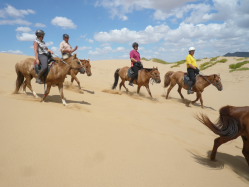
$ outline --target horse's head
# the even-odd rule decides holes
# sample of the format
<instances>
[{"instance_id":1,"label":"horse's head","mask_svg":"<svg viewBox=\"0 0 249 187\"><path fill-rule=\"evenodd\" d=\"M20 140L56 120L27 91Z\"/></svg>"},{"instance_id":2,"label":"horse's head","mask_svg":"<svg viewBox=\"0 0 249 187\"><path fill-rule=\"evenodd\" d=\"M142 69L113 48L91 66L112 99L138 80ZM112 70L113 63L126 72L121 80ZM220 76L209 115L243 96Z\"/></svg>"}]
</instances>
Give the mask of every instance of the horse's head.
<instances>
[{"instance_id":1,"label":"horse's head","mask_svg":"<svg viewBox=\"0 0 249 187\"><path fill-rule=\"evenodd\" d=\"M159 72L157 67L155 68L153 67L150 73L151 73L151 77L156 83L160 83L161 81L160 76L160 72Z\"/></svg>"},{"instance_id":2,"label":"horse's head","mask_svg":"<svg viewBox=\"0 0 249 187\"><path fill-rule=\"evenodd\" d=\"M81 59L78 59L76 54L74 54L74 55L68 58L67 61L70 65L72 69L77 69L81 72L83 73L85 72L85 68L81 61L79 60Z\"/></svg>"},{"instance_id":3,"label":"horse's head","mask_svg":"<svg viewBox=\"0 0 249 187\"><path fill-rule=\"evenodd\" d=\"M220 91L224 90L223 89L223 87L221 81L220 75L214 74L213 77L212 84Z\"/></svg>"},{"instance_id":4,"label":"horse's head","mask_svg":"<svg viewBox=\"0 0 249 187\"><path fill-rule=\"evenodd\" d=\"M91 76L92 75L91 70L91 66L89 58L88 60L83 59L85 60L80 60L84 66L85 70L84 74L86 71L87 75L87 76Z\"/></svg>"}]
</instances>

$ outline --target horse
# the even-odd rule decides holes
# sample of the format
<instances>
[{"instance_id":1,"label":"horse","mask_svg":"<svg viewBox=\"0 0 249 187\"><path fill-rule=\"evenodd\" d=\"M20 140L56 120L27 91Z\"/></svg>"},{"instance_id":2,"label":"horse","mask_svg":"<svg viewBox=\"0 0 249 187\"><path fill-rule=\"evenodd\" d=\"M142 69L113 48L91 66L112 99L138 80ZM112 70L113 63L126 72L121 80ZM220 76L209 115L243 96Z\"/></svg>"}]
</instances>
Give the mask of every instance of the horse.
<instances>
[{"instance_id":1,"label":"horse","mask_svg":"<svg viewBox=\"0 0 249 187\"><path fill-rule=\"evenodd\" d=\"M159 83L161 82L160 75L160 71L159 73L158 68L154 68L144 68L140 70L139 71L137 80L134 80L134 84L136 84L138 85L137 90L138 95L141 87L141 86L145 86L151 98L152 98L152 95L149 88L149 82L151 78L154 82ZM112 89L115 89L118 83L119 77L120 77L122 81L121 82L119 85L119 89L121 90L122 85L126 90L128 93L128 90L125 85L125 81L130 81L131 78L128 75L128 71L129 67L127 65L126 67L120 68L117 69L114 74L114 83L112 87Z\"/></svg>"},{"instance_id":2,"label":"horse","mask_svg":"<svg viewBox=\"0 0 249 187\"><path fill-rule=\"evenodd\" d=\"M203 107L202 91L203 93L204 89L205 88L211 84L217 88L220 92L223 88L220 76L216 74L212 74L214 75L198 75L196 78L196 82L193 88L193 91L196 92L196 96L197 96L195 100L190 103L194 103L193 104L196 102L200 99L202 109ZM168 98L168 96L172 88L177 84L178 84L178 92L183 100L184 98L181 92L182 87L183 88L187 90L189 89L189 86L184 83L184 75L186 75L186 73L179 71L173 72L175 71L169 71L165 74L164 79L164 88L168 87L170 84L170 86L167 91L166 98L167 100Z\"/></svg>"},{"instance_id":3,"label":"horse","mask_svg":"<svg viewBox=\"0 0 249 187\"><path fill-rule=\"evenodd\" d=\"M209 118L205 115L204 114L196 115L195 118L203 124L205 125L212 131L216 134L220 136L214 140L214 143L212 151L210 157L211 160L215 160L217 150L219 146L240 136L242 137L243 145L242 153L244 156L246 160L248 165L249 165L249 106L240 107L230 106L229 105L222 107L219 111L219 118L216 123L212 123Z\"/></svg>"},{"instance_id":4,"label":"horse","mask_svg":"<svg viewBox=\"0 0 249 187\"><path fill-rule=\"evenodd\" d=\"M86 71L83 71L80 69L81 70L77 69L71 69L68 73L68 75L71 75L71 85L75 79L76 83L77 82L79 89L81 89L81 87L80 82L76 76L78 73L79 72L83 74L86 72L87 76L91 76L92 75L91 68L90 60L89 59L87 60L83 59L85 60L81 60L80 58L80 60L84 66L84 70Z\"/></svg>"},{"instance_id":5,"label":"horse","mask_svg":"<svg viewBox=\"0 0 249 187\"><path fill-rule=\"evenodd\" d=\"M68 72L72 69L81 69L83 66L81 62L77 57L76 54L66 59L62 60L62 59L56 57L54 58L55 62L54 63L50 68L50 70L46 78L45 90L43 98L41 100L42 103L48 95L52 86L58 86L63 105L67 105L67 104L64 97L63 90L63 83ZM35 71L35 63L34 65L35 59L33 58L28 58L16 63L15 67L17 75L16 83L16 87L14 93L15 94L17 94L21 86L23 85L23 89L26 94L26 86L27 86L35 97L38 98L37 94L36 94L31 85L31 81L33 77L37 78L37 75Z\"/></svg>"}]
</instances>

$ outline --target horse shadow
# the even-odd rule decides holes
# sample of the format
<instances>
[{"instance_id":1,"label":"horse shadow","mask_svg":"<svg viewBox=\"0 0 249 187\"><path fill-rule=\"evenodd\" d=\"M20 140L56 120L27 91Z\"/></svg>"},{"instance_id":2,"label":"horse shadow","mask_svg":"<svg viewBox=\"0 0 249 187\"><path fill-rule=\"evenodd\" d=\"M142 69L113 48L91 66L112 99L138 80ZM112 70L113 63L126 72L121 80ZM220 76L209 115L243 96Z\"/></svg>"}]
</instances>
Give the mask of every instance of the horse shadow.
<instances>
[{"instance_id":1,"label":"horse shadow","mask_svg":"<svg viewBox=\"0 0 249 187\"><path fill-rule=\"evenodd\" d=\"M195 154L191 152L192 156L196 162L210 169L220 170L224 168L224 165L228 165L232 170L235 173L241 178L247 180L245 181L249 181L249 168L244 157L240 156L234 156L224 153L217 152L216 159L215 161L211 161L209 158L209 156L211 153L211 151L208 151L207 154L208 155L207 157L203 157L199 155Z\"/></svg>"},{"instance_id":2,"label":"horse shadow","mask_svg":"<svg viewBox=\"0 0 249 187\"><path fill-rule=\"evenodd\" d=\"M82 89L83 91L88 93L91 94L95 94L95 92L90 90L84 89Z\"/></svg>"},{"instance_id":3,"label":"horse shadow","mask_svg":"<svg viewBox=\"0 0 249 187\"><path fill-rule=\"evenodd\" d=\"M195 103L193 104L191 103L192 101L188 99L184 98L185 99L177 98L169 96L169 99L172 99L177 101L177 102L185 104L186 107L190 107L190 105L196 106L197 107L201 107L201 104L199 103ZM209 109L215 111L217 110L212 107L208 106L206 106L204 104L204 108ZM164 94L161 96L165 98L165 95Z\"/></svg>"},{"instance_id":4,"label":"horse shadow","mask_svg":"<svg viewBox=\"0 0 249 187\"><path fill-rule=\"evenodd\" d=\"M60 95L48 95L45 101L43 102L47 102L60 103L61 105L62 101ZM74 103L78 104L91 105L91 103L84 101L78 101L66 99L67 104ZM42 98L44 94L36 94L41 98Z\"/></svg>"}]
</instances>

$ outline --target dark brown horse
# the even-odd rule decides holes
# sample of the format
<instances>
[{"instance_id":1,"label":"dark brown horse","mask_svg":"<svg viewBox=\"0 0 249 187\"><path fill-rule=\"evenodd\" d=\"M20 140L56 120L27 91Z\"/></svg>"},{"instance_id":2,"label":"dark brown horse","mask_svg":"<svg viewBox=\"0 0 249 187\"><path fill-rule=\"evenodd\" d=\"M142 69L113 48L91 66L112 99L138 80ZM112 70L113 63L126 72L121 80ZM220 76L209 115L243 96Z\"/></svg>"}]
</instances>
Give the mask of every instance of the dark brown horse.
<instances>
[{"instance_id":1,"label":"dark brown horse","mask_svg":"<svg viewBox=\"0 0 249 187\"><path fill-rule=\"evenodd\" d=\"M62 101L63 104L66 105L66 103L63 92L63 83L67 74L70 70L71 69L81 69L83 66L79 59L74 55L69 58L64 60L62 60L59 58L53 58L57 61L51 67L46 79L45 90L44 96L43 97L41 101L44 101L47 96L50 92L51 86L58 86ZM33 58L28 58L26 59L21 61L16 64L15 67L17 75L16 84L16 88L14 92L14 93L18 93L19 90L23 83L23 88L26 93L26 86L29 88L35 97L38 97L36 93L34 91L31 85L31 81L33 77L37 77L37 75L34 68L34 63L35 59Z\"/></svg>"},{"instance_id":2,"label":"dark brown horse","mask_svg":"<svg viewBox=\"0 0 249 187\"><path fill-rule=\"evenodd\" d=\"M221 137L216 138L214 141L213 149L210 158L211 160L215 160L217 150L219 146L240 136L242 137L243 145L243 147L242 152L246 160L248 165L249 165L249 106L241 107L229 106L225 106L220 109L219 113L220 115L218 120L215 124L211 122L209 118L205 115L204 114L200 114L200 116L196 116L197 121L198 120L205 125L212 131L216 134L220 136Z\"/></svg>"},{"instance_id":3,"label":"dark brown horse","mask_svg":"<svg viewBox=\"0 0 249 187\"><path fill-rule=\"evenodd\" d=\"M223 89L220 76L216 74L212 74L214 75L198 75L196 78L196 82L193 88L193 91L196 92L196 96L197 96L196 100L192 101L192 103L194 103L200 99L201 105L202 109L203 108L203 104L202 93L206 87L210 85L210 84L214 85L220 92ZM170 84L170 86L167 91L166 98L167 100L168 98L168 96L172 88L177 84L178 84L178 92L183 100L184 98L181 92L182 87L183 88L187 90L189 89L189 86L185 84L184 83L184 75L187 74L181 71L173 72L174 71L169 71L165 74L164 79L164 86L165 88L169 86Z\"/></svg>"},{"instance_id":4,"label":"dark brown horse","mask_svg":"<svg viewBox=\"0 0 249 187\"><path fill-rule=\"evenodd\" d=\"M88 60L83 59L85 60L80 60L82 63L84 67L84 70L86 70L82 72L81 70L77 69L71 69L68 74L71 75L71 85L75 79L76 83L77 82L79 89L81 89L81 87L80 82L76 76L78 73L79 72L83 73L83 75L86 71L87 76L91 76L92 75L91 70L91 66L89 58Z\"/></svg>"},{"instance_id":5,"label":"dark brown horse","mask_svg":"<svg viewBox=\"0 0 249 187\"><path fill-rule=\"evenodd\" d=\"M145 86L150 96L152 97L149 87L149 83L150 79L151 79L157 83L160 83L161 81L160 77L160 73L157 68L153 68L155 67L151 68L144 68L140 70L139 69L138 79L134 81L135 82L133 83L138 85L137 89L137 93L139 93L141 86ZM119 89L121 90L122 85L126 90L128 93L128 90L125 85L125 81L130 81L131 78L128 75L128 71L129 67L125 66L127 67L120 68L115 71L114 76L115 79L112 89L115 89L118 83L119 77L120 77L122 81L121 82L119 85Z\"/></svg>"}]
</instances>

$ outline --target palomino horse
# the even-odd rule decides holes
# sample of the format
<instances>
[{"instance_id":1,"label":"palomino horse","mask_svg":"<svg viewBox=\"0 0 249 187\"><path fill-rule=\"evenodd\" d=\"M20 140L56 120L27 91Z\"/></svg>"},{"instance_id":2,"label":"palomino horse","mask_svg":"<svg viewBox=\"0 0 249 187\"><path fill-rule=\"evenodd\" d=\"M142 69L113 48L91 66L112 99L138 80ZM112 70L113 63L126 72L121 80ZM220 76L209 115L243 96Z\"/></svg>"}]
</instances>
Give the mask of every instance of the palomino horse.
<instances>
[{"instance_id":1,"label":"palomino horse","mask_svg":"<svg viewBox=\"0 0 249 187\"><path fill-rule=\"evenodd\" d=\"M66 103L63 92L63 83L67 74L70 70L71 69L81 69L83 66L79 59L74 55L65 60L61 60L60 58L53 58L57 61L51 67L46 79L45 93L41 101L44 101L48 94L49 94L51 87L57 85L59 89L60 94L62 101L63 104L66 105ZM32 88L31 83L31 81L33 77L37 77L37 75L34 68L34 63L35 59L33 58L28 58L26 59L21 61L16 64L15 67L17 75L16 86L14 93L18 93L19 90L22 84L24 84L23 88L25 92L26 86L29 88L35 97L39 97L37 95ZM24 80L25 77L25 82Z\"/></svg>"},{"instance_id":2,"label":"palomino horse","mask_svg":"<svg viewBox=\"0 0 249 187\"><path fill-rule=\"evenodd\" d=\"M145 86L150 96L152 97L149 87L149 83L150 79L151 79L157 83L160 83L161 81L160 77L160 73L157 68L153 68L155 67L151 68L144 68L140 70L139 69L138 79L133 81L135 82L134 83L138 85L137 89L137 93L139 93L141 86ZM125 66L127 67L120 68L115 71L114 77L115 79L112 89L115 89L118 83L119 77L123 80L121 82L119 85L119 89L121 90L122 85L126 90L128 93L128 90L125 85L125 81L130 81L131 78L128 75L128 71L129 67Z\"/></svg>"},{"instance_id":3,"label":"palomino horse","mask_svg":"<svg viewBox=\"0 0 249 187\"><path fill-rule=\"evenodd\" d=\"M223 106L219 111L220 116L218 120L215 124L211 122L209 118L205 115L204 114L200 114L200 116L196 115L195 118L205 125L212 131L216 134L220 136L214 140L214 143L212 152L210 156L210 160L215 160L217 150L219 146L240 136L242 137L243 145L243 147L242 152L246 160L248 165L249 165L249 106L242 107L228 106Z\"/></svg>"},{"instance_id":4,"label":"palomino horse","mask_svg":"<svg viewBox=\"0 0 249 187\"><path fill-rule=\"evenodd\" d=\"M200 75L196 77L196 82L193 88L193 91L195 91L197 96L196 100L192 101L192 103L194 103L200 99L201 105L202 109L203 108L203 104L202 93L204 91L204 87L205 88L211 84L213 85L220 91L223 89L220 76L216 74L212 74L214 75L203 76L205 75ZM167 100L168 98L168 96L172 88L177 84L178 84L178 92L183 100L184 98L181 92L182 87L183 88L187 90L189 89L189 86L185 84L184 83L184 77L185 73L181 71L173 72L174 71L169 71L165 74L164 79L164 86L165 88L169 86L170 84L170 86L167 91L166 98Z\"/></svg>"},{"instance_id":5,"label":"palomino horse","mask_svg":"<svg viewBox=\"0 0 249 187\"><path fill-rule=\"evenodd\" d=\"M81 70L77 69L71 69L68 74L71 75L71 85L75 79L76 83L77 82L79 89L81 89L81 87L80 82L76 76L78 73L79 72L83 73L83 75L86 71L87 76L91 76L92 75L91 70L91 66L89 58L88 60L83 59L85 60L80 60L82 63L84 67L85 71L82 72Z\"/></svg>"}]
</instances>

